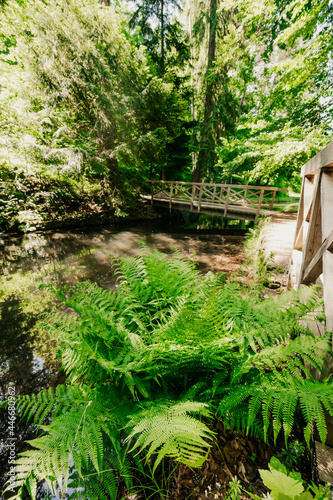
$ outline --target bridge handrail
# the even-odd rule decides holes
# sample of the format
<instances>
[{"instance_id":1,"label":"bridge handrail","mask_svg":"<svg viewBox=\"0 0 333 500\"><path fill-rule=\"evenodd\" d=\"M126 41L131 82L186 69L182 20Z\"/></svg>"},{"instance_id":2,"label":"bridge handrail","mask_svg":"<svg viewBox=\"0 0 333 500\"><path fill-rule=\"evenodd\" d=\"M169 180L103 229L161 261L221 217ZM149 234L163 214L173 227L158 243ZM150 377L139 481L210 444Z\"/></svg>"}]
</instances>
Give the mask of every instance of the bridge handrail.
<instances>
[{"instance_id":1,"label":"bridge handrail","mask_svg":"<svg viewBox=\"0 0 333 500\"><path fill-rule=\"evenodd\" d=\"M202 182L200 183L196 182L176 181L154 180L148 180L148 183L171 184L195 185L200 186L201 184L207 186L212 187L216 186L217 187L228 187L228 186L236 188L243 188L256 189L260 190L263 189L269 191L279 191L286 192L289 190L270 186L247 185L234 184L218 183L208 183Z\"/></svg>"},{"instance_id":2,"label":"bridge handrail","mask_svg":"<svg viewBox=\"0 0 333 500\"><path fill-rule=\"evenodd\" d=\"M292 256L290 264L289 281L289 286L295 288L317 282L317 278L322 275L323 291L326 319L326 331L333 331L333 141L304 165L301 172L302 184Z\"/></svg>"},{"instance_id":3,"label":"bridge handrail","mask_svg":"<svg viewBox=\"0 0 333 500\"><path fill-rule=\"evenodd\" d=\"M151 206L154 202L154 196L159 195L163 194L165 199L169 200L169 208L171 209L173 203L186 198L190 203L190 212L195 207L199 213L203 203L220 206L223 211L224 217L227 217L229 206L239 205L256 209L255 218L259 215L263 203L267 202L269 210L273 208L276 194L279 191L286 191L288 190L275 187L267 186L241 185L237 184L193 182L156 180L147 181L152 185L151 198ZM163 188L154 192L153 185Z\"/></svg>"}]
</instances>

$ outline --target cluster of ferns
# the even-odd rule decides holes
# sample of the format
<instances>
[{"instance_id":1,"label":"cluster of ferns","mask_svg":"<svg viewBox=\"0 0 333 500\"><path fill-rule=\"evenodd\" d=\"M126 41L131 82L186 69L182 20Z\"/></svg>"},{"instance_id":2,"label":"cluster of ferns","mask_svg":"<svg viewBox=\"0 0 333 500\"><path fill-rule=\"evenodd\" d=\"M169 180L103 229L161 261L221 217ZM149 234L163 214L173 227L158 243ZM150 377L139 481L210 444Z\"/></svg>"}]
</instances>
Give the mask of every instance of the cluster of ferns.
<instances>
[{"instance_id":1,"label":"cluster of ferns","mask_svg":"<svg viewBox=\"0 0 333 500\"><path fill-rule=\"evenodd\" d=\"M319 382L312 376L315 371L323 371L326 355L331 352L331 335L316 337L299 325L301 319L314 317L318 302L316 290L312 288L286 292L275 298L264 299L259 290L212 273L200 275L193 262L176 253L170 258L159 252L145 250L140 257L119 259L116 263L118 271L118 285L114 291L107 291L89 282L56 291L49 287L74 313L44 318L43 326L59 339L63 367L67 376L66 384L18 399L19 413L42 430L40 436L29 442L30 450L22 453L16 464L16 479L17 493L11 498L22 499L24 488L35 499L38 481L46 481L53 494L70 486L72 493L70 498L117 499L120 480L129 492L134 491L133 468L142 471L148 458L154 469L167 457L192 467L201 467L215 438L213 418L222 421L226 427L267 439L276 439L281 432L286 444L298 419L302 418L305 440L308 444L315 426L322 441L326 439L325 411L333 412L333 388L330 379Z\"/></svg>"}]
</instances>

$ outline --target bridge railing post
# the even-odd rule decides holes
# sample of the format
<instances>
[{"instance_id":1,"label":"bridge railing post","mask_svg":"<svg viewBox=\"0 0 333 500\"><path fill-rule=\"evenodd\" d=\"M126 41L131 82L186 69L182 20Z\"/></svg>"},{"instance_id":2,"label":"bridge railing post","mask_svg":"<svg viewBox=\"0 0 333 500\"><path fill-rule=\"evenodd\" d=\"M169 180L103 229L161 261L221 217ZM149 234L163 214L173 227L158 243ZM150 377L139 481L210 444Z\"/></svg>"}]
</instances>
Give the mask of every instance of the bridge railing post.
<instances>
[{"instance_id":1,"label":"bridge railing post","mask_svg":"<svg viewBox=\"0 0 333 500\"><path fill-rule=\"evenodd\" d=\"M154 194L154 185L151 181L150 185L151 187L151 206L153 206Z\"/></svg>"},{"instance_id":2,"label":"bridge railing post","mask_svg":"<svg viewBox=\"0 0 333 500\"><path fill-rule=\"evenodd\" d=\"M265 188L263 187L261 187L260 192L260 194L257 209L255 217L256 220L258 218L264 195Z\"/></svg>"},{"instance_id":3,"label":"bridge railing post","mask_svg":"<svg viewBox=\"0 0 333 500\"><path fill-rule=\"evenodd\" d=\"M277 191L277 190L276 188L273 192L271 202L270 200L269 206L269 210L272 210L274 203Z\"/></svg>"},{"instance_id":4,"label":"bridge railing post","mask_svg":"<svg viewBox=\"0 0 333 500\"><path fill-rule=\"evenodd\" d=\"M216 192L216 184L213 189L213 197L212 202L214 203L215 202Z\"/></svg>"},{"instance_id":5,"label":"bridge railing post","mask_svg":"<svg viewBox=\"0 0 333 500\"><path fill-rule=\"evenodd\" d=\"M333 252L333 242L329 243L329 240L333 240L333 225L332 221L333 207L333 171L323 171L321 189L322 211L322 241L327 243L327 249L323 254L322 260L324 287L324 296L326 320L326 329L333 332Z\"/></svg>"},{"instance_id":6,"label":"bridge railing post","mask_svg":"<svg viewBox=\"0 0 333 500\"><path fill-rule=\"evenodd\" d=\"M201 208L201 204L203 189L203 183L201 183L200 186L199 196L198 207L198 213L199 213Z\"/></svg>"},{"instance_id":7,"label":"bridge railing post","mask_svg":"<svg viewBox=\"0 0 333 500\"><path fill-rule=\"evenodd\" d=\"M247 206L247 205L246 201L248 192L248 188L247 185L244 189L244 193L243 206Z\"/></svg>"},{"instance_id":8,"label":"bridge railing post","mask_svg":"<svg viewBox=\"0 0 333 500\"><path fill-rule=\"evenodd\" d=\"M333 201L333 141L304 165L301 174L303 178L301 195L298 213L293 250L290 267L288 286L296 288L313 283L320 277L322 283L326 321L326 331L333 332Z\"/></svg>"},{"instance_id":9,"label":"bridge railing post","mask_svg":"<svg viewBox=\"0 0 333 500\"><path fill-rule=\"evenodd\" d=\"M227 214L229 201L231 189L231 186L228 186L227 190L227 194L225 202L224 213L224 217L227 217Z\"/></svg>"},{"instance_id":10,"label":"bridge railing post","mask_svg":"<svg viewBox=\"0 0 333 500\"><path fill-rule=\"evenodd\" d=\"M190 209L191 213L193 210L193 206L195 198L196 189L196 185L194 184L193 183L192 188L191 202Z\"/></svg>"},{"instance_id":11,"label":"bridge railing post","mask_svg":"<svg viewBox=\"0 0 333 500\"><path fill-rule=\"evenodd\" d=\"M172 206L172 200L173 188L174 184L172 183L171 182L170 188L169 203L169 210L171 210Z\"/></svg>"}]
</instances>

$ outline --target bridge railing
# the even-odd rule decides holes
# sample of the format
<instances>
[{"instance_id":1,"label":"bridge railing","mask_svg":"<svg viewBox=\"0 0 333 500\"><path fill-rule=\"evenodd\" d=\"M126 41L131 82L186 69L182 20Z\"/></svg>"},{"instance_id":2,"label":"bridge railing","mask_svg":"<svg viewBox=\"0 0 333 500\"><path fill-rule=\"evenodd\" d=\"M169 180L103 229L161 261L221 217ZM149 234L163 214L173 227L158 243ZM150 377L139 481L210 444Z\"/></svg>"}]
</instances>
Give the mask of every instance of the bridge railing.
<instances>
[{"instance_id":1,"label":"bridge railing","mask_svg":"<svg viewBox=\"0 0 333 500\"><path fill-rule=\"evenodd\" d=\"M260 209L264 207L272 210L277 191L287 191L279 188L264 186L240 185L229 184L201 183L174 181L148 181L151 185L151 203L153 206L154 200L168 200L170 210L174 203L182 201L189 203L191 212L195 208L198 213L202 206L223 206L225 218L227 214L229 206L241 206L256 209L256 216L260 214Z\"/></svg>"},{"instance_id":2,"label":"bridge railing","mask_svg":"<svg viewBox=\"0 0 333 500\"><path fill-rule=\"evenodd\" d=\"M320 275L323 286L323 291L326 319L326 331L333 331L333 142L303 166L301 173L302 177L302 185L293 250L289 275L289 286L296 288L316 282Z\"/></svg>"}]
</instances>

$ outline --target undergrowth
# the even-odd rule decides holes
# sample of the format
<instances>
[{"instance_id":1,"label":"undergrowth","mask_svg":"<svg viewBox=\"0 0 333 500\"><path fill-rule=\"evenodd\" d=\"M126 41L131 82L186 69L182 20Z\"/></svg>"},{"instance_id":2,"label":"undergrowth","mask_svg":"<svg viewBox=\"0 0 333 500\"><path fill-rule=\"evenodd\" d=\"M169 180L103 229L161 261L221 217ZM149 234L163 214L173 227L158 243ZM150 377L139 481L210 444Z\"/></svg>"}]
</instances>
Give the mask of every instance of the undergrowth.
<instances>
[{"instance_id":1,"label":"undergrowth","mask_svg":"<svg viewBox=\"0 0 333 500\"><path fill-rule=\"evenodd\" d=\"M49 223L61 226L65 218L75 218L79 221L81 216L100 215L104 212L117 217L121 217L126 215L123 209L131 208L136 203L137 195L135 191L127 186L126 179L121 183L121 188L114 186L106 177L90 178L85 175L70 175L63 173L57 173L40 168L31 169L27 172L24 168L14 170L5 162L0 162L0 228L11 231L29 232L46 227Z\"/></svg>"},{"instance_id":2,"label":"undergrowth","mask_svg":"<svg viewBox=\"0 0 333 500\"><path fill-rule=\"evenodd\" d=\"M145 250L140 257L119 259L115 262L118 266L118 287L113 291L103 290L93 283L87 282L55 291L51 286L46 287L74 312L45 317L43 327L60 340L60 353L67 380L65 385L42 391L36 395L19 397L17 405L20 415L42 430L42 435L29 442L30 449L23 453L17 461L14 499L22 498L25 487L32 498L36 497L37 481L45 480L53 495L57 490L66 491L68 484L77 491L70 498L117 499L120 481L125 483L128 493L137 491L135 470L143 473L148 462L153 472L166 457L194 468L203 465L216 435L210 423L213 416L223 422L226 428L241 430L249 435L276 440L282 434L286 445L297 422L304 421L304 439L308 445L315 426L323 443L327 434L325 411L333 413L333 385L330 379L319 382L313 378L311 368L322 371L326 355L331 352L331 333L318 338L299 325L301 319L314 317L319 300L316 288L302 288L298 292L290 291L275 298L263 299L259 288L245 286L212 273L202 276L196 269L194 263L175 252L172 259L159 252Z\"/></svg>"}]
</instances>

